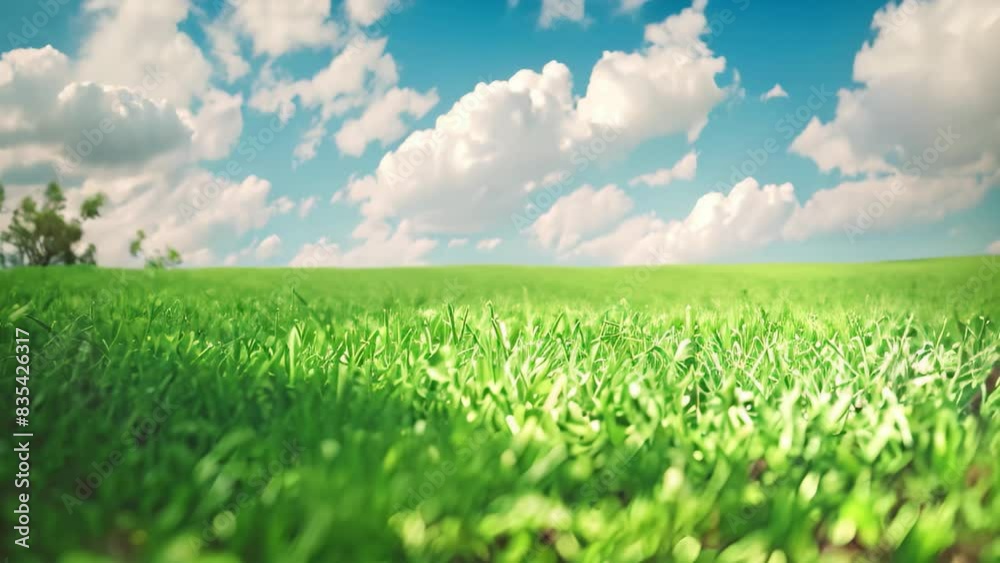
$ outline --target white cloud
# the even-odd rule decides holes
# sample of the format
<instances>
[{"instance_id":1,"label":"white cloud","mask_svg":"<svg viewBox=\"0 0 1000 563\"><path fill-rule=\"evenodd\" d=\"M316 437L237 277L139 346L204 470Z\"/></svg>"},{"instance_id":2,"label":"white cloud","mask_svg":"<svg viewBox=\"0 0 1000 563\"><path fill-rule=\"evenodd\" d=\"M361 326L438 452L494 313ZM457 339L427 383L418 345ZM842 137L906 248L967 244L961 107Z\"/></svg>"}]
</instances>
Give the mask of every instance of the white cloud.
<instances>
[{"instance_id":1,"label":"white cloud","mask_svg":"<svg viewBox=\"0 0 1000 563\"><path fill-rule=\"evenodd\" d=\"M299 0L278 2L271 0L239 0L230 16L232 25L241 32L250 37L255 55L265 54L274 57L299 49L332 46L339 36L339 31L335 23L329 20L331 5L330 0Z\"/></svg>"},{"instance_id":2,"label":"white cloud","mask_svg":"<svg viewBox=\"0 0 1000 563\"><path fill-rule=\"evenodd\" d=\"M466 238L455 238L448 241L447 248L456 248L465 246L470 240Z\"/></svg>"},{"instance_id":3,"label":"white cloud","mask_svg":"<svg viewBox=\"0 0 1000 563\"><path fill-rule=\"evenodd\" d=\"M889 175L846 181L832 188L818 191L793 215L785 229L785 237L792 239L804 239L814 235L837 232L846 234L850 237L870 229L885 231L911 222L929 222L938 220L952 212L968 208L981 201L989 185L973 177L944 177L914 176L896 173Z\"/></svg>"},{"instance_id":4,"label":"white cloud","mask_svg":"<svg viewBox=\"0 0 1000 563\"><path fill-rule=\"evenodd\" d=\"M426 255L438 244L434 240L413 237L413 231L407 223L403 222L390 236L388 228L376 235L371 236L359 244L346 251L339 245L330 241L324 237L313 243L306 243L289 264L294 267L369 267L392 266L411 266L425 264Z\"/></svg>"},{"instance_id":5,"label":"white cloud","mask_svg":"<svg viewBox=\"0 0 1000 563\"><path fill-rule=\"evenodd\" d=\"M311 212L314 208L318 200L317 196L309 196L309 197L302 199L299 204L298 214L300 218L306 218Z\"/></svg>"},{"instance_id":6,"label":"white cloud","mask_svg":"<svg viewBox=\"0 0 1000 563\"><path fill-rule=\"evenodd\" d=\"M614 224L625 216L633 208L633 202L625 193L614 185L608 185L597 191L591 186L585 185L572 193L562 197L553 204L549 210L539 217L529 229L543 247L553 249L559 253L564 253L577 244L583 237L591 235Z\"/></svg>"},{"instance_id":7,"label":"white cloud","mask_svg":"<svg viewBox=\"0 0 1000 563\"><path fill-rule=\"evenodd\" d=\"M275 234L272 234L260 242L256 247L254 253L257 260L266 260L274 256L279 250L281 246L281 240L279 236Z\"/></svg>"},{"instance_id":8,"label":"white cloud","mask_svg":"<svg viewBox=\"0 0 1000 563\"><path fill-rule=\"evenodd\" d=\"M205 267L214 264L216 259L214 252L208 248L202 248L188 253L182 257L184 266Z\"/></svg>"},{"instance_id":9,"label":"white cloud","mask_svg":"<svg viewBox=\"0 0 1000 563\"><path fill-rule=\"evenodd\" d=\"M624 13L634 13L640 10L649 0L619 0L620 4L619 6L619 10Z\"/></svg>"},{"instance_id":10,"label":"white cloud","mask_svg":"<svg viewBox=\"0 0 1000 563\"><path fill-rule=\"evenodd\" d=\"M737 184L728 195L712 192L701 197L687 217L681 220L665 221L650 213L628 219L611 233L582 243L573 251L574 255L595 258L603 261L624 264L660 264L704 262L757 248L781 238L783 225L799 206L791 184L761 186L751 177Z\"/></svg>"},{"instance_id":11,"label":"white cloud","mask_svg":"<svg viewBox=\"0 0 1000 563\"><path fill-rule=\"evenodd\" d=\"M199 112L192 116L185 110L181 112L194 132L193 139L196 160L214 160L223 158L229 154L237 143L242 132L242 94L229 94L220 90L212 89L204 94Z\"/></svg>"},{"instance_id":12,"label":"white cloud","mask_svg":"<svg viewBox=\"0 0 1000 563\"><path fill-rule=\"evenodd\" d=\"M418 232L477 233L496 225L522 206L527 193L545 179L595 158L592 153L604 153L603 158L622 152L647 139L677 133L684 133L693 140L707 121L708 112L727 94L715 84L714 76L725 69L725 59L713 56L700 37L708 31L700 0L693 7L646 28L646 45L637 53L606 52L594 68L585 97L575 101L569 69L559 62L546 63L541 72L521 69L508 80L479 84L437 119L433 128L414 132L383 157L373 174L353 180L348 187L350 200L360 202L365 221L381 221L391 218L409 219Z\"/></svg>"},{"instance_id":13,"label":"white cloud","mask_svg":"<svg viewBox=\"0 0 1000 563\"><path fill-rule=\"evenodd\" d=\"M275 212L277 214L284 215L296 208L295 202L287 196L280 196L272 203L271 207Z\"/></svg>"},{"instance_id":14,"label":"white cloud","mask_svg":"<svg viewBox=\"0 0 1000 563\"><path fill-rule=\"evenodd\" d=\"M549 28L558 20L563 19L579 23L584 22L585 18L585 0L542 0L542 6L539 18L539 25L543 28Z\"/></svg>"},{"instance_id":15,"label":"white cloud","mask_svg":"<svg viewBox=\"0 0 1000 563\"><path fill-rule=\"evenodd\" d=\"M145 229L147 236L146 248L158 249L170 246L180 250L186 264L196 265L190 258L196 255L214 260L210 247L235 242L239 236L265 226L278 211L270 200L271 183L255 176L250 176L238 183L225 181L204 170L194 169L165 176L158 173L144 173L136 176L111 179L96 177L88 178L80 188L66 190L72 208L87 195L101 191L109 197L108 205L100 217L87 223L84 242L94 242L98 249L98 264L116 266L135 264L128 252L128 237L138 229Z\"/></svg>"},{"instance_id":16,"label":"white cloud","mask_svg":"<svg viewBox=\"0 0 1000 563\"><path fill-rule=\"evenodd\" d=\"M228 266L235 266L247 258L252 256L256 261L263 261L275 256L281 246L281 240L278 235L273 234L260 241L256 238L248 245L240 250L232 253L226 256L223 261L223 265Z\"/></svg>"},{"instance_id":17,"label":"white cloud","mask_svg":"<svg viewBox=\"0 0 1000 563\"><path fill-rule=\"evenodd\" d=\"M480 240L476 245L476 249L482 251L488 252L495 249L502 243L502 239L498 238L492 238L488 239Z\"/></svg>"},{"instance_id":18,"label":"white cloud","mask_svg":"<svg viewBox=\"0 0 1000 563\"><path fill-rule=\"evenodd\" d=\"M1000 97L991 94L1000 90L1000 73L987 70L1000 68L1000 34L995 31L1000 17L1000 4L992 0L905 0L899 4L891 2L875 14L872 25L877 37L864 44L854 60L853 79L863 86L839 91L835 117L825 124L815 117L790 146L792 151L814 160L822 171L838 169L846 175L890 171L897 162L911 161L933 147L941 129L952 129L959 137L954 146L938 155L934 166L942 175L965 167L995 172L1000 154Z\"/></svg>"},{"instance_id":19,"label":"white cloud","mask_svg":"<svg viewBox=\"0 0 1000 563\"><path fill-rule=\"evenodd\" d=\"M392 216L406 217L419 231L472 232L496 224L502 213L512 211L523 198L525 185L569 164L575 124L569 71L564 65L554 62L546 65L541 74L526 70L519 71L509 80L477 85L476 89L456 102L449 112L437 118L434 129L417 131L408 136L397 148L383 156L374 175L354 180L348 187L350 200L363 201L362 212L368 219L378 221Z\"/></svg>"},{"instance_id":20,"label":"white cloud","mask_svg":"<svg viewBox=\"0 0 1000 563\"><path fill-rule=\"evenodd\" d=\"M233 27L224 21L212 21L203 26L212 48L213 57L222 64L225 78L228 82L232 82L250 73L250 65L242 56L238 37Z\"/></svg>"},{"instance_id":21,"label":"white cloud","mask_svg":"<svg viewBox=\"0 0 1000 563\"><path fill-rule=\"evenodd\" d=\"M324 118L341 114L365 103L369 81L380 92L395 84L398 78L395 62L391 55L384 53L386 42L385 38L374 40L365 40L350 46L333 57L328 65L310 78L294 81L273 78L271 71L263 72L261 80L256 84L250 102L251 107L260 111L278 113L285 121L295 114L296 102L306 108L319 108Z\"/></svg>"},{"instance_id":22,"label":"white cloud","mask_svg":"<svg viewBox=\"0 0 1000 563\"><path fill-rule=\"evenodd\" d=\"M7 117L0 129L0 169L44 163L57 165L62 173L76 175L95 168L135 168L157 158L186 153L191 145L193 132L183 117L169 103L144 97L142 92L124 87L113 87L90 82L70 82L71 64L67 57L48 45L41 49L16 49L0 55L0 113Z\"/></svg>"},{"instance_id":23,"label":"white cloud","mask_svg":"<svg viewBox=\"0 0 1000 563\"><path fill-rule=\"evenodd\" d=\"M986 253L993 255L1000 255L1000 239L990 244L986 249Z\"/></svg>"},{"instance_id":24,"label":"white cloud","mask_svg":"<svg viewBox=\"0 0 1000 563\"><path fill-rule=\"evenodd\" d=\"M252 242L238 251L228 255L221 261L224 266L234 266L252 256L258 262L272 258L276 254L281 247L281 237L273 234L267 237L263 240L258 242L257 238L254 238ZM208 265L214 262L214 256L209 255L204 263L199 265ZM185 258L186 264L191 262Z\"/></svg>"},{"instance_id":25,"label":"white cloud","mask_svg":"<svg viewBox=\"0 0 1000 563\"><path fill-rule=\"evenodd\" d=\"M298 166L315 158L319 147L327 133L326 122L317 116L308 130L303 135L299 143L293 151L293 168L297 168Z\"/></svg>"},{"instance_id":26,"label":"white cloud","mask_svg":"<svg viewBox=\"0 0 1000 563\"><path fill-rule=\"evenodd\" d=\"M345 5L345 9L348 16L351 21L360 25L365 26L371 25L380 19L389 11L398 11L401 7L401 0L346 0Z\"/></svg>"},{"instance_id":27,"label":"white cloud","mask_svg":"<svg viewBox=\"0 0 1000 563\"><path fill-rule=\"evenodd\" d=\"M695 176L697 168L697 152L691 150L679 160L670 168L659 169L654 172L638 176L629 181L629 186L635 186L641 184L652 187L655 186L663 186L667 185L675 180L692 180Z\"/></svg>"},{"instance_id":28,"label":"white cloud","mask_svg":"<svg viewBox=\"0 0 1000 563\"><path fill-rule=\"evenodd\" d=\"M695 140L707 122L709 111L726 97L727 91L716 85L715 76L725 70L725 58L715 57L701 38L708 30L703 0L695 0L694 5L660 23L647 25L645 31L646 46L637 53L606 52L593 69L585 97L579 101L579 112L585 121L598 125L611 126L622 131L623 145L630 147L644 140L685 131L689 141Z\"/></svg>"},{"instance_id":29,"label":"white cloud","mask_svg":"<svg viewBox=\"0 0 1000 563\"><path fill-rule=\"evenodd\" d=\"M379 98L398 82L397 68L393 57L385 52L387 39L374 40L363 39L350 45L331 59L331 63L309 78L294 81L275 77L273 67L265 67L248 103L252 108L262 112L277 113L283 122L287 122L295 113L298 107L319 110L319 115L315 116L311 126L294 152L294 164L298 165L315 157L319 146L326 135L326 124L332 117L342 115L354 108L362 107ZM373 125L382 127L381 135L394 135L393 124L382 110L368 118ZM356 133L348 133L346 143L357 143L362 136Z\"/></svg>"},{"instance_id":30,"label":"white cloud","mask_svg":"<svg viewBox=\"0 0 1000 563\"><path fill-rule=\"evenodd\" d=\"M342 153L356 157L360 156L370 142L378 140L383 148L401 138L409 129L400 118L405 114L417 119L423 117L439 101L435 89L423 94L410 89L392 88L368 106L359 118L346 121L335 135L336 144Z\"/></svg>"},{"instance_id":31,"label":"white cloud","mask_svg":"<svg viewBox=\"0 0 1000 563\"><path fill-rule=\"evenodd\" d=\"M96 26L81 46L76 75L80 80L93 81L112 86L123 86L143 91L148 98L165 98L177 107L188 107L192 99L204 92L208 86L212 68L194 41L186 34L178 30L178 24L188 17L189 3L185 0L165 0L154 2L139 0L122 0L116 3L90 3L85 7L96 19Z\"/></svg>"},{"instance_id":32,"label":"white cloud","mask_svg":"<svg viewBox=\"0 0 1000 563\"><path fill-rule=\"evenodd\" d=\"M242 96L210 87L211 69L196 44L177 27L189 17L187 1L139 2L133 0L89 1L83 9L94 26L84 39L75 62L53 48L13 50L0 55L0 168L0 174L46 164L57 166L70 208L77 208L84 197L102 191L109 199L100 217L86 224L84 243L96 243L100 265L140 265L128 252L129 237L138 229L146 231L148 249L178 248L188 266L214 263L216 249L235 243L245 233L262 228L283 206L270 200L271 183L253 175L236 182L223 173L217 177L196 165L201 160L222 158L229 154L242 132Z\"/></svg>"},{"instance_id":33,"label":"white cloud","mask_svg":"<svg viewBox=\"0 0 1000 563\"><path fill-rule=\"evenodd\" d=\"M780 84L776 83L772 88L765 93L761 95L760 100L765 101L775 98L788 98L789 96L787 92L783 88Z\"/></svg>"},{"instance_id":34,"label":"white cloud","mask_svg":"<svg viewBox=\"0 0 1000 563\"><path fill-rule=\"evenodd\" d=\"M789 237L800 238L816 233L844 230L850 237L870 229L885 230L908 223L932 221L980 202L986 190L1000 181L1000 98L987 94L1000 88L1000 73L983 71L1000 67L1000 36L991 29L1000 19L1000 4L987 0L933 0L925 2L906 0L899 4L890 3L875 14L872 25L876 33L874 40L863 45L854 60L854 80L863 86L839 91L835 116L827 124L814 117L790 146L790 151L813 159L821 171L862 177L816 193L788 227Z\"/></svg>"}]
</instances>

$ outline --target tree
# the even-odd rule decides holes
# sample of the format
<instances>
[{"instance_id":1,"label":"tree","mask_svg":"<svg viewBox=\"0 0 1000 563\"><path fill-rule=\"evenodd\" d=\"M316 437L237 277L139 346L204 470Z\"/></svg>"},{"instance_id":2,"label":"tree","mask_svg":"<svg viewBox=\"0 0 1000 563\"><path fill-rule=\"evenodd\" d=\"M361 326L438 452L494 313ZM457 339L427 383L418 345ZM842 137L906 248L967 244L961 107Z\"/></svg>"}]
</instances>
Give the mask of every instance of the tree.
<instances>
[{"instance_id":1,"label":"tree","mask_svg":"<svg viewBox=\"0 0 1000 563\"><path fill-rule=\"evenodd\" d=\"M92 243L81 253L75 252L83 236L83 222L100 216L100 210L106 201L105 195L99 193L86 199L81 205L79 217L71 219L64 217L66 199L58 183L52 182L47 186L41 207L31 196L24 197L13 211L10 223L6 231L0 233L0 265L30 265L45 266L63 264L96 264L96 249ZM4 190L0 184L0 212L3 212ZM5 251L6 246L12 247L14 251L8 255Z\"/></svg>"},{"instance_id":2,"label":"tree","mask_svg":"<svg viewBox=\"0 0 1000 563\"><path fill-rule=\"evenodd\" d=\"M148 255L143 251L142 246L146 238L145 232L141 229L136 232L135 238L130 243L130 254L134 257L144 257L147 268L158 269L164 269L182 264L182 258L179 252L175 249L171 247L167 247L165 253L159 252L152 255Z\"/></svg>"}]
</instances>

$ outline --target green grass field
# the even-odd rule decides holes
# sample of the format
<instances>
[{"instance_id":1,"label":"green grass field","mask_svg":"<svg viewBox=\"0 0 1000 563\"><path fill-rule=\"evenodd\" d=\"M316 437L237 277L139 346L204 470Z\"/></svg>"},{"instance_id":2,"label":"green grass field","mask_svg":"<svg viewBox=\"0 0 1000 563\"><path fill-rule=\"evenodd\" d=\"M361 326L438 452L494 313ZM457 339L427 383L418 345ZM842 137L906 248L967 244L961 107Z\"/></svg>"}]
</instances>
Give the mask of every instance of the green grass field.
<instances>
[{"instance_id":1,"label":"green grass field","mask_svg":"<svg viewBox=\"0 0 1000 563\"><path fill-rule=\"evenodd\" d=\"M658 561L697 562L906 561L1000 561L1000 399L976 400L1000 352L1000 257L875 264L601 269L478 267L358 271L294 270L113 271L82 268L0 271L4 397L14 395L14 328L30 332L31 551L9 552L13 561L83 563L119 561L165 563L441 561ZM4 456L3 526L7 535L15 524L12 456ZM16 448L11 397L3 451Z\"/></svg>"}]
</instances>

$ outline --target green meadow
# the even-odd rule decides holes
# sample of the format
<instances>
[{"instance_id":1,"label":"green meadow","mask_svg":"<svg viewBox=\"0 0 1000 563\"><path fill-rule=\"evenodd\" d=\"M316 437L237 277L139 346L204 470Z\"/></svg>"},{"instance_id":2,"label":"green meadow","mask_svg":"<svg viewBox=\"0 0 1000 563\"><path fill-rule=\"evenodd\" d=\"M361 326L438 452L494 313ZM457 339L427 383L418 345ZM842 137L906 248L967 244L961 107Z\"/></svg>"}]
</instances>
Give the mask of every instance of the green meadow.
<instances>
[{"instance_id":1,"label":"green meadow","mask_svg":"<svg viewBox=\"0 0 1000 563\"><path fill-rule=\"evenodd\" d=\"M1000 561L1000 412L987 378L1000 353L1000 256L854 265L705 266L607 269L488 267L356 270L249 269L126 271L80 267L0 270L0 315L7 428L0 445L8 454L18 447L11 433L31 431L30 550L2 549L16 562L98 563L655 561L700 562ZM30 420L27 428L14 425L15 328L29 332ZM7 538L16 524L13 456L4 455L2 522Z\"/></svg>"}]
</instances>

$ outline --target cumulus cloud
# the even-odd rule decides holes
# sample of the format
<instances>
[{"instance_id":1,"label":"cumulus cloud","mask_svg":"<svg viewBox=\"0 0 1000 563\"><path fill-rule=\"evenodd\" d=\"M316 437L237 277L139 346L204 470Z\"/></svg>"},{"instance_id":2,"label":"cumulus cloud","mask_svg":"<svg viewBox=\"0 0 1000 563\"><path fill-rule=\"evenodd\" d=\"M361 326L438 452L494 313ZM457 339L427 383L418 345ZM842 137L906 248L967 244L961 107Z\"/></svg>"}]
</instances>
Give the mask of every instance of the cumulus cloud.
<instances>
[{"instance_id":1,"label":"cumulus cloud","mask_svg":"<svg viewBox=\"0 0 1000 563\"><path fill-rule=\"evenodd\" d=\"M268 0L239 0L230 15L232 26L250 38L255 54L275 57L298 49L331 46L338 39L339 31L335 23L330 20L331 2L327 0L302 0L279 2Z\"/></svg>"},{"instance_id":2,"label":"cumulus cloud","mask_svg":"<svg viewBox=\"0 0 1000 563\"><path fill-rule=\"evenodd\" d=\"M853 79L862 86L839 91L835 117L825 123L814 117L790 147L793 152L813 159L822 171L838 170L847 175L889 171L899 163L920 157L925 151L932 149L941 129L951 129L959 136L954 146L939 155L934 167L943 173L969 167L982 171L995 171L1000 153L1000 98L993 94L1000 88L1000 73L985 70L1000 68L1000 33L996 33L996 22L1000 20L1000 4L992 0L905 0L898 4L891 2L875 14L872 24L877 36L864 44L854 59Z\"/></svg>"},{"instance_id":3,"label":"cumulus cloud","mask_svg":"<svg viewBox=\"0 0 1000 563\"><path fill-rule=\"evenodd\" d=\"M818 191L793 215L785 229L786 238L801 240L816 235L837 232L844 233L850 238L869 230L887 230L910 223L936 221L953 212L971 207L983 199L989 184L972 176L941 177L895 174L845 181L831 188Z\"/></svg>"},{"instance_id":4,"label":"cumulus cloud","mask_svg":"<svg viewBox=\"0 0 1000 563\"><path fill-rule=\"evenodd\" d=\"M629 181L629 185L632 186L643 184L651 187L668 185L675 180L692 180L695 176L697 169L697 152L691 151L686 154L670 168L659 169L653 172L636 177Z\"/></svg>"},{"instance_id":5,"label":"cumulus cloud","mask_svg":"<svg viewBox=\"0 0 1000 563\"><path fill-rule=\"evenodd\" d=\"M424 238L416 238L409 224L403 222L390 234L389 228L384 228L353 247L346 250L324 237L313 243L306 243L289 264L294 267L346 267L411 266L425 264L426 255L437 246L436 241Z\"/></svg>"},{"instance_id":6,"label":"cumulus cloud","mask_svg":"<svg viewBox=\"0 0 1000 563\"><path fill-rule=\"evenodd\" d=\"M1000 239L990 244L986 249L986 253L993 255L1000 255Z\"/></svg>"},{"instance_id":7,"label":"cumulus cloud","mask_svg":"<svg viewBox=\"0 0 1000 563\"><path fill-rule=\"evenodd\" d=\"M633 207L633 201L615 185L608 185L597 191L590 185L585 185L572 193L562 197L553 204L549 210L538 218L531 226L529 230L542 246L563 254L577 244L583 237L591 235L614 224L624 217Z\"/></svg>"},{"instance_id":8,"label":"cumulus cloud","mask_svg":"<svg viewBox=\"0 0 1000 563\"><path fill-rule=\"evenodd\" d=\"M1000 4L987 0L935 0L924 2L908 0L887 5L873 16L874 40L865 43L855 57L853 77L860 87L839 90L835 117L825 123L814 117L792 144L789 151L813 159L821 171L859 177L815 194L788 227L788 236L798 238L841 229L851 238L870 229L884 230L915 222L936 221L947 214L970 207L982 200L986 190L1000 182L1000 99L988 93L1000 88L1000 73L983 70L1000 68L1000 35L993 29L1000 18Z\"/></svg>"},{"instance_id":9,"label":"cumulus cloud","mask_svg":"<svg viewBox=\"0 0 1000 563\"><path fill-rule=\"evenodd\" d=\"M303 134L299 143L293 151L293 168L296 168L302 164L311 160L316 156L318 149L324 138L327 134L326 121L318 117L313 119L312 126Z\"/></svg>"},{"instance_id":10,"label":"cumulus cloud","mask_svg":"<svg viewBox=\"0 0 1000 563\"><path fill-rule=\"evenodd\" d=\"M215 250L237 242L243 234L262 228L283 206L271 200L271 183L254 175L238 181L230 166L217 176L199 167L199 161L222 159L231 152L242 131L242 97L210 86L211 68L196 44L178 26L188 18L190 5L184 0L167 0L151 3L132 0L90 1L83 8L93 29L84 37L75 61L53 48L17 49L0 54L0 174L52 165L65 191L70 209L77 208L85 197L100 192L109 197L100 217L86 224L84 243L96 243L99 264L117 266L139 265L128 251L128 237L138 229L146 231L149 248L176 247L190 266L215 263ZM37 194L42 188L37 185L25 193Z\"/></svg>"},{"instance_id":11,"label":"cumulus cloud","mask_svg":"<svg viewBox=\"0 0 1000 563\"><path fill-rule=\"evenodd\" d=\"M263 261L273 257L277 253L281 246L281 238L277 235L273 234L260 241L256 238L248 245L240 250L226 256L223 261L223 265L228 266L234 266L246 260L247 258L252 257L257 261Z\"/></svg>"},{"instance_id":12,"label":"cumulus cloud","mask_svg":"<svg viewBox=\"0 0 1000 563\"><path fill-rule=\"evenodd\" d=\"M345 155L359 156L370 142L378 140L385 145L399 139L409 130L402 120L403 115L419 118L426 114L438 101L437 93L433 90L422 94L413 90L396 88L398 73L394 58L385 51L387 39L383 38L374 40L364 38L351 44L332 58L329 64L311 77L297 80L277 77L273 68L266 68L255 86L248 105L259 111L277 114L286 123L300 107L319 111L294 151L294 164L299 165L314 158L320 145L327 134L327 124L330 119L358 108L366 108L359 117L346 121L335 137L338 146Z\"/></svg>"},{"instance_id":13,"label":"cumulus cloud","mask_svg":"<svg viewBox=\"0 0 1000 563\"><path fill-rule=\"evenodd\" d=\"M758 248L781 238L784 225L798 207L793 186L788 184L760 186L756 180L749 178L740 182L727 194L712 192L701 197L687 217L681 220L665 221L650 213L629 218L608 234L583 242L572 251L573 255L621 264L662 264L704 262Z\"/></svg>"},{"instance_id":14,"label":"cumulus cloud","mask_svg":"<svg viewBox=\"0 0 1000 563\"><path fill-rule=\"evenodd\" d=\"M159 157L188 152L195 133L189 123L168 102L146 98L142 92L125 87L110 86L89 82L71 82L71 64L67 57L50 46L39 49L20 49L9 51L0 56L0 113L7 117L0 125L0 167L4 168L46 163L52 165L62 174L82 174L88 169L108 167L135 168Z\"/></svg>"},{"instance_id":15,"label":"cumulus cloud","mask_svg":"<svg viewBox=\"0 0 1000 563\"><path fill-rule=\"evenodd\" d=\"M205 32L211 46L213 57L222 65L225 78L228 82L232 82L250 73L250 65L242 55L237 34L233 27L223 20L210 22L204 26Z\"/></svg>"},{"instance_id":16,"label":"cumulus cloud","mask_svg":"<svg viewBox=\"0 0 1000 563\"><path fill-rule=\"evenodd\" d=\"M695 0L693 5L659 23L647 25L645 29L646 45L637 53L605 52L592 71L586 94L579 104L580 116L589 123L620 128L623 132L623 144L631 146L647 139L685 131L690 141L696 140L707 121L709 111L727 96L727 91L716 84L715 77L725 69L725 58L715 56L701 38L708 32L704 0Z\"/></svg>"},{"instance_id":17,"label":"cumulus cloud","mask_svg":"<svg viewBox=\"0 0 1000 563\"><path fill-rule=\"evenodd\" d=\"M254 252L255 256L258 260L266 260L274 256L280 248L281 244L281 240L279 236L275 234L272 234L260 242L256 247Z\"/></svg>"},{"instance_id":18,"label":"cumulus cloud","mask_svg":"<svg viewBox=\"0 0 1000 563\"><path fill-rule=\"evenodd\" d=\"M363 202L362 213L372 221L395 216L406 217L421 231L472 232L498 223L498 213L513 210L522 199L527 184L568 164L575 126L569 68L554 62L546 65L541 73L528 70L519 71L509 80L477 85L476 89L456 102L449 112L437 118L434 128L411 133L397 148L384 156L373 175L357 179L348 186L349 199Z\"/></svg>"},{"instance_id":19,"label":"cumulus cloud","mask_svg":"<svg viewBox=\"0 0 1000 563\"><path fill-rule=\"evenodd\" d=\"M394 12L401 9L401 0L346 0L345 5L345 9L349 19L353 22L363 26L368 26L373 24L384 16L390 10Z\"/></svg>"},{"instance_id":20,"label":"cumulus cloud","mask_svg":"<svg viewBox=\"0 0 1000 563\"><path fill-rule=\"evenodd\" d=\"M232 151L242 132L242 109L243 99L241 94L230 94L213 88L204 94L201 108L194 116L185 110L181 112L193 133L194 154L195 160L216 160L224 157Z\"/></svg>"},{"instance_id":21,"label":"cumulus cloud","mask_svg":"<svg viewBox=\"0 0 1000 563\"><path fill-rule=\"evenodd\" d=\"M776 98L788 98L789 96L787 92L783 88L780 84L776 83L770 90L761 95L760 100L765 101Z\"/></svg>"},{"instance_id":22,"label":"cumulus cloud","mask_svg":"<svg viewBox=\"0 0 1000 563\"><path fill-rule=\"evenodd\" d=\"M284 122L293 116L298 105L310 109L319 108L324 118L339 115L364 103L368 91L366 87L371 82L374 89L380 92L395 84L398 79L397 69L393 57L385 52L386 38L374 40L363 40L350 46L333 57L328 65L309 78L296 80L274 77L274 68L268 67L263 70L249 102L250 107L263 112L278 113Z\"/></svg>"},{"instance_id":23,"label":"cumulus cloud","mask_svg":"<svg viewBox=\"0 0 1000 563\"><path fill-rule=\"evenodd\" d=\"M404 114L416 119L421 118L438 103L438 95L434 89L424 95L411 89L392 88L367 107L360 117L345 121L341 128L335 135L336 144L342 153L356 157L361 155L370 142L379 141L383 147L401 138L410 129L401 121Z\"/></svg>"},{"instance_id":24,"label":"cumulus cloud","mask_svg":"<svg viewBox=\"0 0 1000 563\"><path fill-rule=\"evenodd\" d=\"M470 240L466 238L456 238L449 240L448 245L447 243L448 248L456 248L465 246Z\"/></svg>"},{"instance_id":25,"label":"cumulus cloud","mask_svg":"<svg viewBox=\"0 0 1000 563\"><path fill-rule=\"evenodd\" d=\"M188 264L196 264L188 258L197 254L210 262L216 260L211 246L235 242L239 236L265 226L278 211L270 201L271 183L252 175L239 182L227 181L204 170L191 169L166 176L148 173L115 179L89 178L79 188L66 191L72 203L98 191L105 193L109 201L100 218L88 222L84 242L94 242L98 249L98 262L103 265L123 266L134 263L128 252L127 236L140 228L146 230L148 248L174 247L179 250Z\"/></svg>"},{"instance_id":26,"label":"cumulus cloud","mask_svg":"<svg viewBox=\"0 0 1000 563\"><path fill-rule=\"evenodd\" d=\"M715 57L701 38L707 31L702 2L645 29L646 44L637 53L607 52L594 68L584 98L574 99L571 73L565 65L552 61L539 71L520 70L509 79L479 84L436 120L433 128L413 132L382 158L373 174L354 179L347 188L350 200L360 203L366 221L382 221L392 218L408 219L419 232L476 233L498 224L523 205L527 193L581 161L593 160L593 146L600 142L606 158L650 138L682 132L693 140L707 121L708 112L727 95L713 80L726 67L724 58Z\"/></svg>"},{"instance_id":27,"label":"cumulus cloud","mask_svg":"<svg viewBox=\"0 0 1000 563\"><path fill-rule=\"evenodd\" d=\"M188 107L192 99L206 90L212 73L211 66L191 37L178 29L178 25L188 17L189 7L187 0L165 0L154 2L139 0L122 0L118 3L88 1L84 9L96 19L96 26L81 46L79 62L76 69L76 77L83 81L91 81L111 86L122 86L137 90L147 90L147 97L166 99L177 107ZM155 88L149 89L150 80L156 81ZM150 77L164 77L158 80Z\"/></svg>"},{"instance_id":28,"label":"cumulus cloud","mask_svg":"<svg viewBox=\"0 0 1000 563\"><path fill-rule=\"evenodd\" d=\"M201 266L216 263L215 249L236 243L244 234L264 227L272 217L281 212L276 202L271 199L271 183L255 176L248 177L241 181L234 181L196 167L187 166L174 170L151 170L132 173L104 170L94 170L78 185L64 186L68 209L77 209L85 198L100 192L107 196L108 201L99 218L86 222L83 244L94 243L98 249L97 258L99 264L106 266L138 266L142 263L131 256L128 247L129 237L140 228L147 233L146 246L151 249L161 249L169 246L180 250L186 265ZM43 186L32 186L29 190L17 189L18 198L28 195L38 195Z\"/></svg>"},{"instance_id":29,"label":"cumulus cloud","mask_svg":"<svg viewBox=\"0 0 1000 563\"><path fill-rule=\"evenodd\" d=\"M502 239L498 238L490 238L479 241L476 245L476 249L482 251L487 252L491 251L495 249L502 243Z\"/></svg>"}]
</instances>

